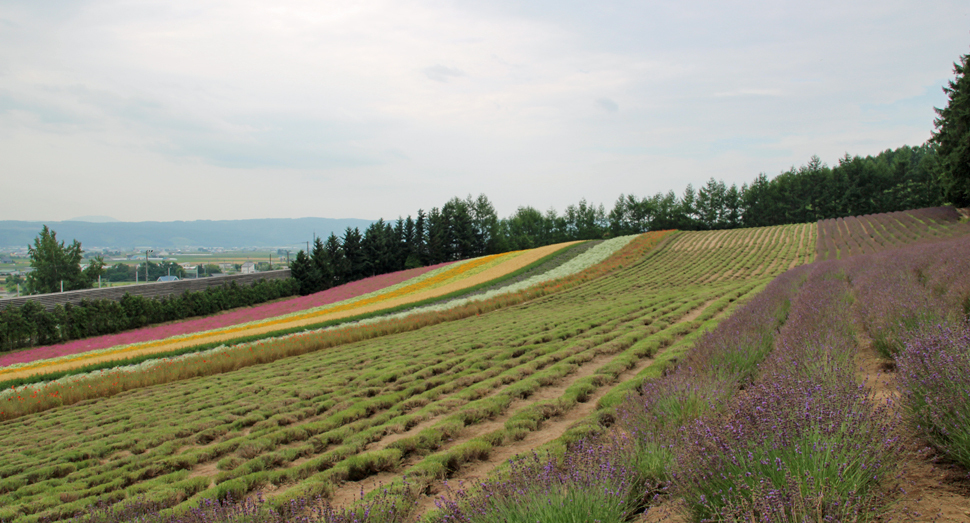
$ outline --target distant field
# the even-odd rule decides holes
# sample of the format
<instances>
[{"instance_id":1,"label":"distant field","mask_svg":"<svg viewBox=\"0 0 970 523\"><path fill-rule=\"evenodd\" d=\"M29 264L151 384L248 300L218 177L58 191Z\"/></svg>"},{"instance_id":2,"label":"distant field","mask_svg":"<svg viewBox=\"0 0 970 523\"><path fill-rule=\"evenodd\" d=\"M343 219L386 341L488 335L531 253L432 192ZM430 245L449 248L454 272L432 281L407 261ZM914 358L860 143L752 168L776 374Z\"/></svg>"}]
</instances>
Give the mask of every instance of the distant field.
<instances>
[{"instance_id":1,"label":"distant field","mask_svg":"<svg viewBox=\"0 0 970 523\"><path fill-rule=\"evenodd\" d=\"M819 222L819 232L816 250L816 261L839 259L896 248L919 242L933 241L962 235L970 233L970 223L961 220L961 216L953 207L941 207L825 220Z\"/></svg>"},{"instance_id":2,"label":"distant field","mask_svg":"<svg viewBox=\"0 0 970 523\"><path fill-rule=\"evenodd\" d=\"M0 518L31 522L40 517L63 518L96 499L119 500L140 496L186 507L205 497L243 496L259 489L276 501L318 492L344 502L363 486L352 483L375 476L391 482L402 473L433 490L438 479L461 473L464 465L479 463L489 468L506 457L560 437L568 427L595 412L596 405L614 405L632 385L667 368L702 330L710 327L781 272L809 260L817 243L813 225L677 234L655 251L651 242L634 242L603 265L609 269L602 276L518 305L483 314L216 375L147 388L0 423L0 442L9 458L0 468Z\"/></svg>"}]
</instances>

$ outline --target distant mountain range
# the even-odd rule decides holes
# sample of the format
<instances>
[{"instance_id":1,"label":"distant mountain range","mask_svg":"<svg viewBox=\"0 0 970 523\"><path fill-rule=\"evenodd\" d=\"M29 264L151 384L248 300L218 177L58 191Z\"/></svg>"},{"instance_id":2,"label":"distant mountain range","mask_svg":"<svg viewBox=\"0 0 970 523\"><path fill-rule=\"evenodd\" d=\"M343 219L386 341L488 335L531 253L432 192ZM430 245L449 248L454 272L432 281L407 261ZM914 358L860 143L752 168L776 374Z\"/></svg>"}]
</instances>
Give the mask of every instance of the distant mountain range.
<instances>
[{"instance_id":1,"label":"distant mountain range","mask_svg":"<svg viewBox=\"0 0 970 523\"><path fill-rule=\"evenodd\" d=\"M189 247L273 247L296 246L312 240L314 234L325 237L333 232L341 236L347 227L358 227L362 232L373 221L360 219L337 219L321 218L176 221L170 222L150 222L86 221L95 218L103 220L108 217L81 217L82 221L44 222L10 221L0 221L0 247L25 247L32 244L44 224L57 233L57 238L68 244L74 239L80 241L85 251L106 247L124 249L140 247L182 248Z\"/></svg>"}]
</instances>

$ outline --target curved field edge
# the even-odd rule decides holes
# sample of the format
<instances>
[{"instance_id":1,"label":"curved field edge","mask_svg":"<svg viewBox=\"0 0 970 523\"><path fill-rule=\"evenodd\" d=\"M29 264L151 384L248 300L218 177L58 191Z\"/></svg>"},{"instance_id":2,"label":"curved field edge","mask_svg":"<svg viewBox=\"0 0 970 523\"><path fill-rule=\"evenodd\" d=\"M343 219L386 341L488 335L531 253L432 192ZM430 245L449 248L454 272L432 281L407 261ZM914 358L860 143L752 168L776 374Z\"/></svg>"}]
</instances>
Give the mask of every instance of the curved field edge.
<instances>
[{"instance_id":1,"label":"curved field edge","mask_svg":"<svg viewBox=\"0 0 970 523\"><path fill-rule=\"evenodd\" d=\"M410 485L419 490L434 489L441 479L452 477L465 466L487 459L493 453L503 454L505 447L532 438L556 418L571 415L578 406L580 415L591 405L600 405L614 386L630 379L644 379L654 373L659 374L679 357L703 329L711 327L723 318L722 312L733 309L736 300L746 301L771 279L766 276L755 281L720 282L698 289L689 298L677 291L662 293L664 305L649 307L634 297L634 315L627 331L616 331L616 320L607 321L602 327L611 332L610 341L581 350L566 347L563 355L552 357L542 371L524 379L520 377L498 396L482 396L426 429L420 424L406 432L407 436L381 448L370 450L368 442L380 441L387 429L376 426L361 433L356 443L347 443L316 459L299 465L311 476L302 475L299 470L250 474L245 476L220 474L216 485L197 493L180 507L187 508L200 499L230 495L237 499L262 484L287 485L288 478L299 479L293 487L272 495L273 505L285 505L291 500L333 495L335 485L379 474L384 478L405 475ZM538 391L578 373L577 368L596 362L596 353L609 359L598 363L591 374L561 385L562 394L556 397L531 399ZM618 276L619 272L586 282L580 289L592 296L601 296L615 283L606 281ZM733 263L719 258L686 269L691 274L704 273L708 268ZM657 272L645 258L631 260L624 267L649 273ZM557 334L542 335L536 342L547 343L557 340ZM576 326L566 330L582 333L586 327ZM520 397L530 399L511 410ZM642 313L649 328L639 327ZM688 318L687 312L696 310L701 314ZM467 429L479 434L469 437L465 435ZM392 491L401 485L395 481L389 487ZM778 229L769 229L776 241ZM686 267L679 263L664 269ZM622 286L628 294L630 285L626 282ZM546 301L563 295L542 298ZM655 257L660 249L651 252Z\"/></svg>"},{"instance_id":2,"label":"curved field edge","mask_svg":"<svg viewBox=\"0 0 970 523\"><path fill-rule=\"evenodd\" d=\"M823 220L818 222L818 234L815 261L842 259L853 256L873 253L917 243L933 242L947 238L970 234L970 225L958 210L952 207L927 208Z\"/></svg>"},{"instance_id":3,"label":"curved field edge","mask_svg":"<svg viewBox=\"0 0 970 523\"><path fill-rule=\"evenodd\" d=\"M234 345L218 344L214 347L193 347L170 357L151 356L133 365L126 365L126 360L106 362L105 367L83 371L83 376L73 373L58 377L52 373L16 382L11 380L1 384L0 401L18 397L31 399L20 410L8 404L0 413L1 421L91 399L111 396L132 389L232 371L249 366L383 336L416 330L427 326L461 319L523 303L536 298L568 289L612 271L629 259L655 247L671 231L663 231L644 234L628 240L626 245L598 263L578 272L559 279L547 281L512 293L503 293L487 299L473 300L458 307L423 312L415 310L403 317L388 319L385 311L373 314L349 325L342 321L336 326L323 325L312 331L304 328L245 339L234 340ZM413 308L416 304L409 304L401 309ZM541 264L548 260L544 258L534 263ZM369 320L373 323L360 323Z\"/></svg>"},{"instance_id":4,"label":"curved field edge","mask_svg":"<svg viewBox=\"0 0 970 523\"><path fill-rule=\"evenodd\" d=\"M165 339L103 349L46 360L40 360L0 369L0 375L9 381L32 374L65 371L77 368L110 368L117 365L106 365L102 363L138 359L145 361L161 357L166 354L182 354L240 342L237 340L255 340L352 322L369 321L368 317L385 315L396 310L412 308L417 304L451 295L461 295L478 286L462 283L488 271L501 271L505 265L514 265L520 258L550 253L535 261L540 261L571 247L574 242L527 251L521 251L459 262L419 276L397 285L336 303L306 311L234 326L219 330L188 334ZM380 302L395 300L405 302L395 306L378 307L374 310L351 316L344 315L315 322L301 321L308 317L312 317L335 307L348 308L362 301ZM300 322L293 326L273 329L266 326L293 320ZM456 286L461 287L455 291L442 295L435 290ZM495 282L509 275L501 274L483 283ZM393 294L415 288L401 299ZM421 293L432 293L432 298L418 299ZM425 284L429 279L442 281ZM534 262L525 267L534 266Z\"/></svg>"}]
</instances>

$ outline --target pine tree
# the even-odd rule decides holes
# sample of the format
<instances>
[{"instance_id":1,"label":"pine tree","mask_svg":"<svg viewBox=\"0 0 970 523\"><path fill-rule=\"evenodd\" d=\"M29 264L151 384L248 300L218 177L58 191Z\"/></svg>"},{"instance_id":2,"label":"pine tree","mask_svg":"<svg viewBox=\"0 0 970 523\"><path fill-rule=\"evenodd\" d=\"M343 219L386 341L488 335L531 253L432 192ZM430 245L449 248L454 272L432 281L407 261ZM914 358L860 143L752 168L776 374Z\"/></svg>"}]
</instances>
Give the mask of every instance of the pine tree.
<instances>
[{"instance_id":1,"label":"pine tree","mask_svg":"<svg viewBox=\"0 0 970 523\"><path fill-rule=\"evenodd\" d=\"M326 248L321 237L317 236L314 241L312 253L313 276L315 291L326 290L332 286L333 276L332 264L330 259L329 252Z\"/></svg>"},{"instance_id":2,"label":"pine tree","mask_svg":"<svg viewBox=\"0 0 970 523\"><path fill-rule=\"evenodd\" d=\"M343 284L347 281L348 265L342 247L341 242L332 231L326 242L326 248L331 268L332 278L329 286L331 287Z\"/></svg>"},{"instance_id":3,"label":"pine tree","mask_svg":"<svg viewBox=\"0 0 970 523\"><path fill-rule=\"evenodd\" d=\"M315 283L313 280L313 263L309 256L301 249L298 253L294 261L290 262L291 276L299 282L301 295L307 295L314 292Z\"/></svg>"},{"instance_id":4,"label":"pine tree","mask_svg":"<svg viewBox=\"0 0 970 523\"><path fill-rule=\"evenodd\" d=\"M939 180L946 200L958 207L970 207L970 79L966 75L970 60L970 54L961 56L960 63L954 63L955 80L950 81L943 89L950 100L945 108L936 110L939 117L933 121L936 129L931 140L938 146L939 161Z\"/></svg>"}]
</instances>

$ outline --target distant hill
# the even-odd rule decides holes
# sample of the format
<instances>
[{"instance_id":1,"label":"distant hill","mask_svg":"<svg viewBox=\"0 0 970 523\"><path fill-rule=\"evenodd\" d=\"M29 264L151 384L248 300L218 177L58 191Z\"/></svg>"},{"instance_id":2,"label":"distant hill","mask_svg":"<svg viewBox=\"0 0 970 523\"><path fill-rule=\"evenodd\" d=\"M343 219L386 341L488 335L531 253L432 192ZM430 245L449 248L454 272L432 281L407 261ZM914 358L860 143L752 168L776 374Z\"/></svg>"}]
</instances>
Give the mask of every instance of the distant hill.
<instances>
[{"instance_id":1,"label":"distant hill","mask_svg":"<svg viewBox=\"0 0 970 523\"><path fill-rule=\"evenodd\" d=\"M56 232L58 239L69 243L74 239L80 241L85 250L106 247L129 249L136 246L145 246L166 248L187 247L278 247L299 245L311 240L314 234L327 237L332 231L341 237L347 227L358 227L363 231L373 221L360 219L299 218L293 219L206 220L163 222L108 222L96 223L81 221L47 222L0 221L0 247L25 247L33 242L44 224Z\"/></svg>"},{"instance_id":2,"label":"distant hill","mask_svg":"<svg viewBox=\"0 0 970 523\"><path fill-rule=\"evenodd\" d=\"M121 222L113 217L105 216L88 216L83 216L72 218L65 221L77 221L81 222L102 223L110 223Z\"/></svg>"}]
</instances>

